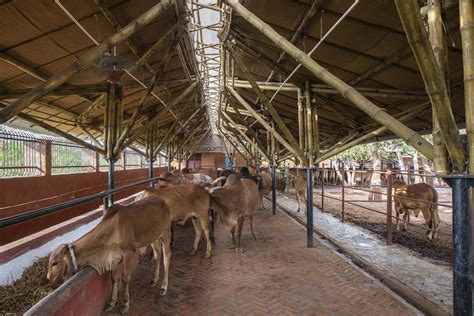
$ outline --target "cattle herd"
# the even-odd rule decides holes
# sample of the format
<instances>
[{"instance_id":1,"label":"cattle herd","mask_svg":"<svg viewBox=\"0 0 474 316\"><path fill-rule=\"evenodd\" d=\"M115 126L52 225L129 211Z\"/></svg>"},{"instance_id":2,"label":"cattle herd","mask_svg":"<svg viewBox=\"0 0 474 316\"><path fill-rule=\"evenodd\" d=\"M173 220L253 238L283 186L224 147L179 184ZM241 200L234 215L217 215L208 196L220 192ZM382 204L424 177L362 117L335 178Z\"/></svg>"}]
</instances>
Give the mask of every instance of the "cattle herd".
<instances>
[{"instance_id":1,"label":"cattle herd","mask_svg":"<svg viewBox=\"0 0 474 316\"><path fill-rule=\"evenodd\" d=\"M168 276L174 228L176 224L183 225L191 218L196 235L189 255L196 255L203 232L206 240L205 258L211 256L215 222L221 223L230 230L237 252L242 252L241 235L245 218L249 218L252 237L256 239L253 227L253 216L259 207L263 208L263 195L271 190L272 179L265 170L255 175L251 175L246 167L238 174L228 173L215 179L203 173L168 172L160 176L156 188L147 188L136 197L135 201L127 205L116 204L105 210L104 215L98 225L82 237L70 244L61 245L50 254L47 277L52 284L59 284L68 279L79 270L90 265L100 275L106 272L112 272L112 295L105 311L115 310L118 296L118 281L121 280L124 292L121 313L127 313L129 308L129 284L132 272L137 263L137 253L144 253L147 246L151 245L155 262L154 274L151 283L152 287L156 286L159 279L161 258L163 257L163 275L160 294L165 296L168 285Z\"/></svg>"},{"instance_id":2,"label":"cattle herd","mask_svg":"<svg viewBox=\"0 0 474 316\"><path fill-rule=\"evenodd\" d=\"M105 210L104 215L98 225L88 233L72 243L61 245L52 252L49 258L47 278L53 284L60 284L84 267L91 266L100 275L106 272L111 272L112 282L112 294L105 311L115 310L118 297L118 283L121 279L124 292L121 313L127 313L129 308L129 284L132 272L138 261L137 253L143 254L147 246L151 246L155 262L154 274L151 281L151 287L156 286L159 279L161 259L163 258L163 275L160 294L165 295L167 291L170 259L175 225L183 225L191 218L196 235L189 255L196 255L203 232L206 240L205 258L211 257L215 223L220 223L229 229L236 252L242 252L241 236L245 218L249 219L251 234L256 239L253 227L253 217L258 208L263 208L263 195L271 191L272 179L265 170L252 176L244 166L238 174L227 171L212 177L203 173L168 172L160 176L156 188L148 188L136 196L135 201L127 205L116 204ZM426 184L408 185L400 182L394 184L395 193L394 197L398 228L398 217L402 213L405 227L411 209L417 215L420 209L426 220L429 239L436 238L439 221L436 204L437 200L436 190ZM295 177L294 181L298 202L298 212L300 209L300 199L306 200L306 177L303 175ZM279 179L276 184L278 191L283 192L285 188L285 182Z\"/></svg>"}]
</instances>

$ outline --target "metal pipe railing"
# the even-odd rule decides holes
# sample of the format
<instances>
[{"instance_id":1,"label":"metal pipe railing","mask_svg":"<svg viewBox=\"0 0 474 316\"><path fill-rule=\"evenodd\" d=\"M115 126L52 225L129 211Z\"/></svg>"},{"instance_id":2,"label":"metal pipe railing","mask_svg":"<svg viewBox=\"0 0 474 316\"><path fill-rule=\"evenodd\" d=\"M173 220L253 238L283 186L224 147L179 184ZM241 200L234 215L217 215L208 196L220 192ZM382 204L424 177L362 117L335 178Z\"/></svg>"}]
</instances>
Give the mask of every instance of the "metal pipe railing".
<instances>
[{"instance_id":1,"label":"metal pipe railing","mask_svg":"<svg viewBox=\"0 0 474 316\"><path fill-rule=\"evenodd\" d=\"M113 194L150 182L159 180L159 177L155 177L153 178L144 180L117 188L96 193L88 196L82 197L65 202L50 206L46 207L30 212L16 215L0 219L0 229L40 217L46 215L52 214L60 211L64 209L86 203L101 198L107 197Z\"/></svg>"}]
</instances>

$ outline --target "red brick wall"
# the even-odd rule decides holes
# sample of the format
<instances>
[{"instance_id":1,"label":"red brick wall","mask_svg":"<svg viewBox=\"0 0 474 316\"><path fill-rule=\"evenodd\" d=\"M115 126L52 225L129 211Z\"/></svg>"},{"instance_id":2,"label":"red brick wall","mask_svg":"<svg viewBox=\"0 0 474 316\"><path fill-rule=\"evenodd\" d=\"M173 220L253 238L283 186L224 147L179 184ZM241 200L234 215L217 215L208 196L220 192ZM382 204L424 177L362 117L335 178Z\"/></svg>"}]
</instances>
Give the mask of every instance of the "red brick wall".
<instances>
[{"instance_id":1,"label":"red brick wall","mask_svg":"<svg viewBox=\"0 0 474 316\"><path fill-rule=\"evenodd\" d=\"M201 160L202 158L202 168L215 168L219 167L224 168L225 162L225 155L222 153L202 153Z\"/></svg>"},{"instance_id":2,"label":"red brick wall","mask_svg":"<svg viewBox=\"0 0 474 316\"><path fill-rule=\"evenodd\" d=\"M107 172L89 173L55 175L34 177L0 178L0 218L7 217L28 212L40 208L59 203L105 190L107 186ZM51 214L2 229L0 236L0 246L16 240L92 210L102 204L102 200L97 200ZM147 169L115 171L115 187L118 187L147 178ZM142 190L145 185L144 185L116 194L116 199L122 198ZM154 174L158 175L166 168L155 168Z\"/></svg>"}]
</instances>

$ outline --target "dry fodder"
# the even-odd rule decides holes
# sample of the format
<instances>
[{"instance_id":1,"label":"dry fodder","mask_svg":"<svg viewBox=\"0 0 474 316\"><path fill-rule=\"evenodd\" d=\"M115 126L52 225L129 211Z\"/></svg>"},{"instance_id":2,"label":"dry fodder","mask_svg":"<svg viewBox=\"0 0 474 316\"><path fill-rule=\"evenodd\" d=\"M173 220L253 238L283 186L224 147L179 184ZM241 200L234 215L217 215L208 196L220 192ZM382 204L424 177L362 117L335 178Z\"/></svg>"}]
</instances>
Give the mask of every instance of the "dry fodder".
<instances>
[{"instance_id":1,"label":"dry fodder","mask_svg":"<svg viewBox=\"0 0 474 316\"><path fill-rule=\"evenodd\" d=\"M34 264L25 270L20 278L10 285L4 286L0 286L0 314L8 313L12 313L20 315L24 313L40 300L54 290L50 287L46 277L47 273L48 257L44 257L38 259Z\"/></svg>"}]
</instances>

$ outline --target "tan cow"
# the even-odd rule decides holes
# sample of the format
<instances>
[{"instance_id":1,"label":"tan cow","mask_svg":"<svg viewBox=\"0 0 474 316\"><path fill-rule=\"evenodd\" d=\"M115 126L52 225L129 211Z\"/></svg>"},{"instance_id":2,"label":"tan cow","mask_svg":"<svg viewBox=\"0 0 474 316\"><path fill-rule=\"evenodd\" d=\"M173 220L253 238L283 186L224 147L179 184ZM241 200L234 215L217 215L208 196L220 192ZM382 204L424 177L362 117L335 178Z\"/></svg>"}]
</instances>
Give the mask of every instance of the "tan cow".
<instances>
[{"instance_id":1,"label":"tan cow","mask_svg":"<svg viewBox=\"0 0 474 316\"><path fill-rule=\"evenodd\" d=\"M297 212L299 212L301 207L300 206L300 201L302 198L305 206L305 215L307 215L307 179L306 175L300 175L295 178L294 184L296 193L296 198L298 202L298 208Z\"/></svg>"},{"instance_id":2,"label":"tan cow","mask_svg":"<svg viewBox=\"0 0 474 316\"><path fill-rule=\"evenodd\" d=\"M208 189L211 197L211 206L213 210L217 212L220 221L226 226L231 229L233 243L236 244L236 251L242 252L241 234L245 218L249 216L251 232L254 239L256 238L253 228L253 216L257 209L259 201L259 192L257 188L257 184L253 180L249 179L241 178L240 175L232 174L228 177L225 186ZM237 242L235 238L235 228L237 228Z\"/></svg>"},{"instance_id":3,"label":"tan cow","mask_svg":"<svg viewBox=\"0 0 474 316\"><path fill-rule=\"evenodd\" d=\"M183 225L188 219L192 218L195 231L195 240L190 255L195 255L202 236L203 231L206 238L207 245L205 257L211 257L211 238L209 221L210 199L208 193L203 187L192 184L188 184L186 185L179 185L154 189L148 188L143 191L142 198L145 198L149 196L158 196L164 200L169 206L171 217L171 221L178 221L179 224Z\"/></svg>"},{"instance_id":4,"label":"tan cow","mask_svg":"<svg viewBox=\"0 0 474 316\"><path fill-rule=\"evenodd\" d=\"M162 198L152 197L125 206L116 204L107 209L104 216L96 227L81 238L70 244L64 244L55 249L51 254L49 260L47 277L51 284L59 284L68 279L79 270L90 265L100 275L106 272L112 272L112 294L106 312L114 309L117 301L119 274L117 268L119 263L123 263L121 279L124 287L123 303L121 313L127 313L129 308L129 284L132 271L136 264L135 256L137 249L152 244L156 261L152 286L156 285L159 278L161 254L163 248L164 273L160 294L165 295L167 291L169 266L171 253L170 245L171 235L171 220L169 208Z\"/></svg>"},{"instance_id":5,"label":"tan cow","mask_svg":"<svg viewBox=\"0 0 474 316\"><path fill-rule=\"evenodd\" d=\"M436 239L440 223L440 221L437 202L438 202L438 193L433 187L425 183L419 183L407 185L404 181L396 181L393 183L394 193L394 200L396 215L396 229L399 230L399 215L403 213L403 229L407 230L406 222L409 220L410 212L412 210L417 218L421 210L426 224L428 228L427 237L429 240Z\"/></svg>"}]
</instances>

